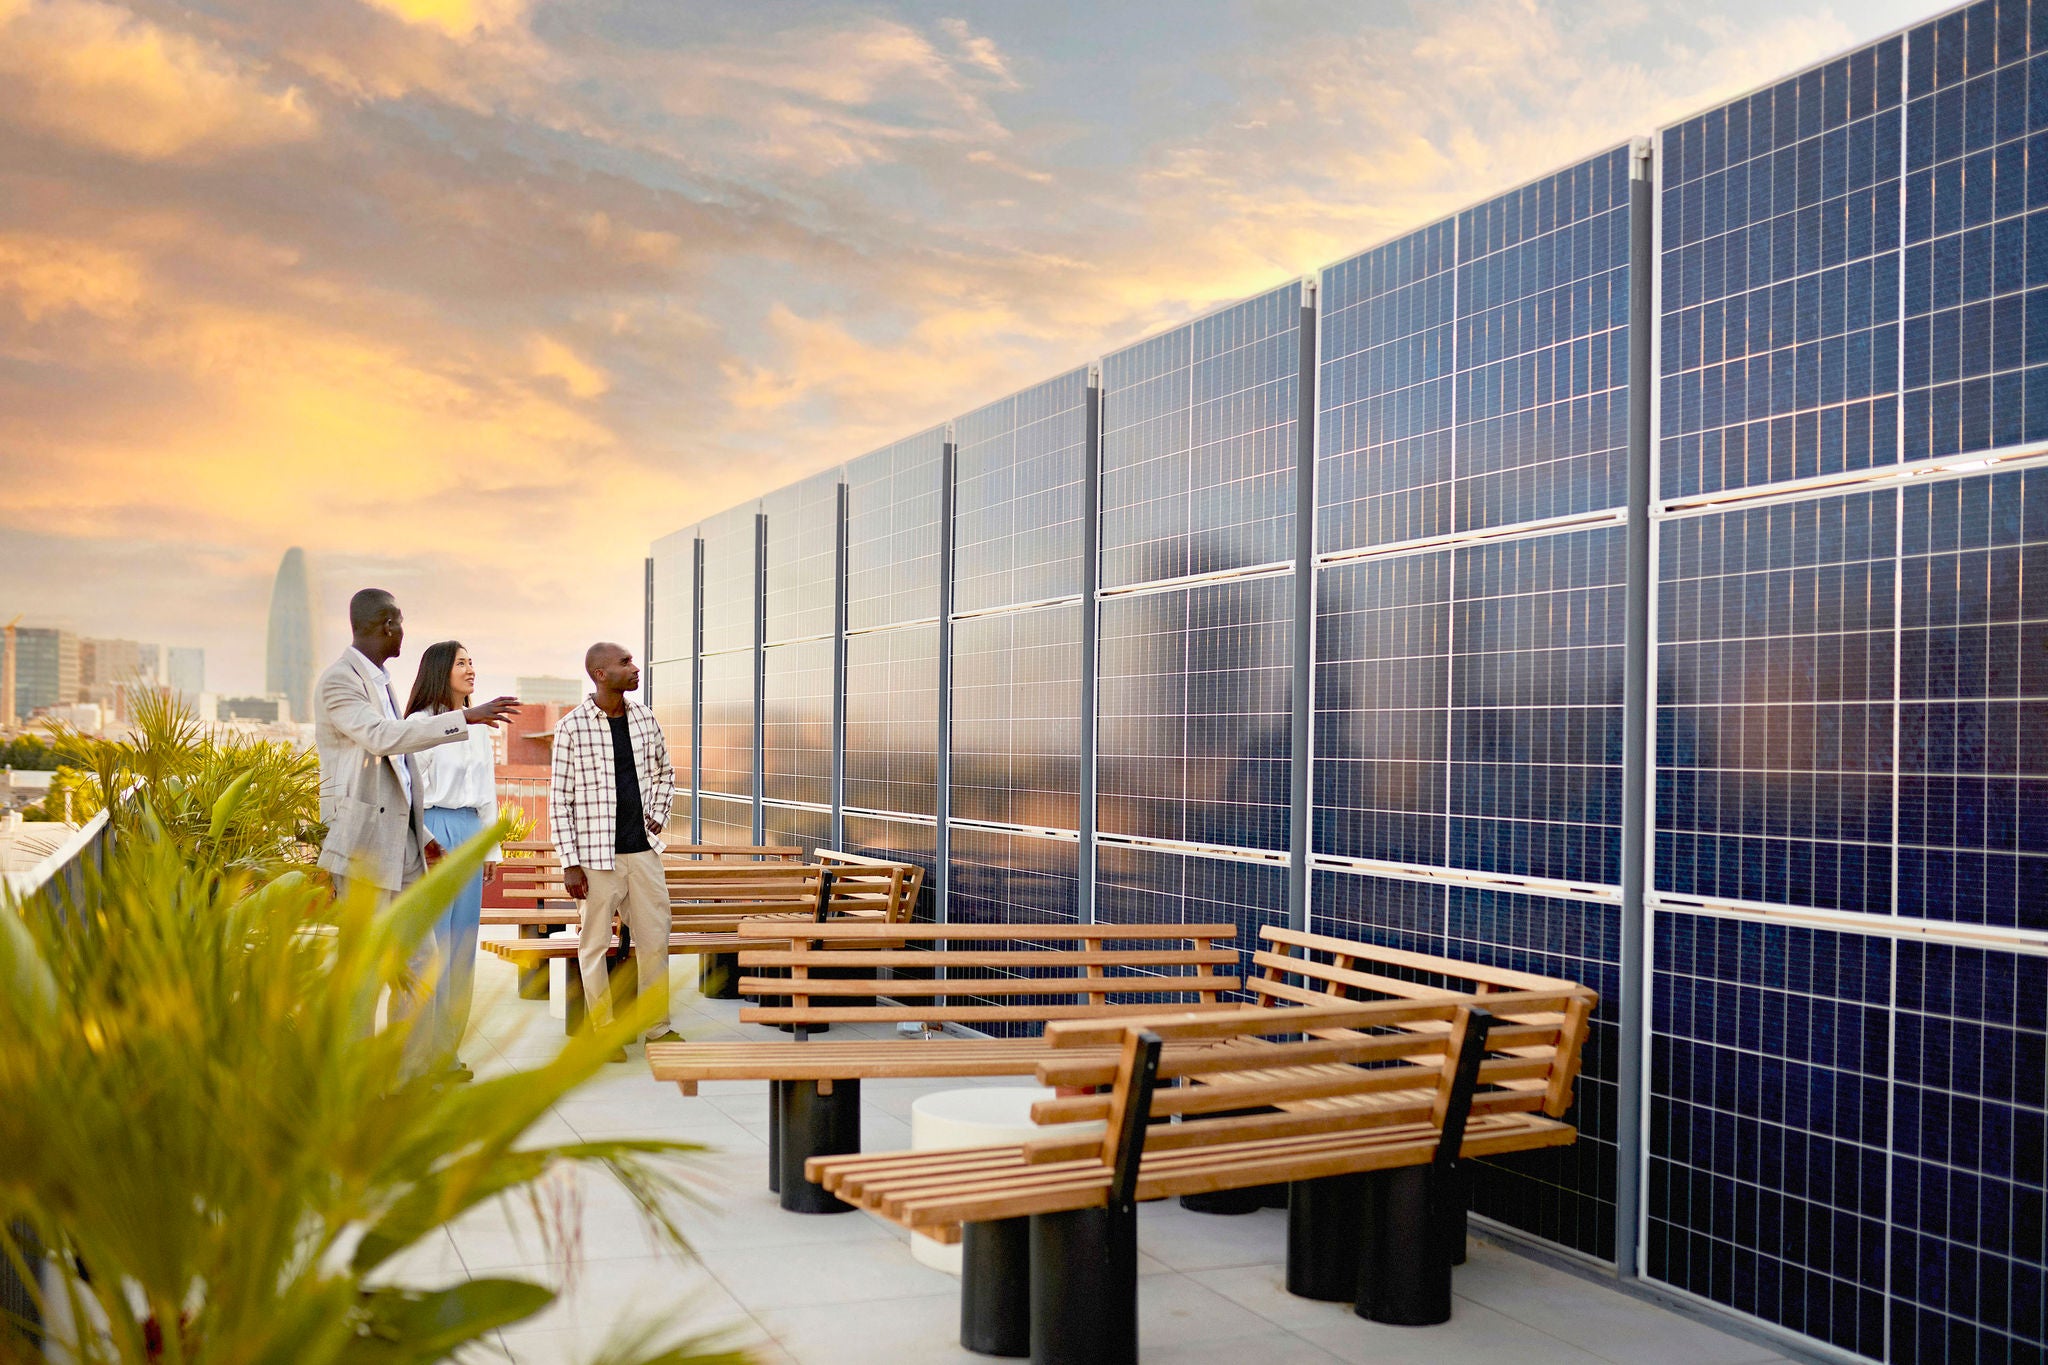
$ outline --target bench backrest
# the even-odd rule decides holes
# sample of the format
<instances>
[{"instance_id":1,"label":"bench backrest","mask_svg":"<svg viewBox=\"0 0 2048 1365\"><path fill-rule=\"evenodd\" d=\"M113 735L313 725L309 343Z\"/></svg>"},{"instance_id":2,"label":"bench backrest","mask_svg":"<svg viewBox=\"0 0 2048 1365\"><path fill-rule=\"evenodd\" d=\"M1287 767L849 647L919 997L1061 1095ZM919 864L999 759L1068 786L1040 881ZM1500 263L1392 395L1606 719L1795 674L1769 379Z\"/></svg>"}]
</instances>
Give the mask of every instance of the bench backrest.
<instances>
[{"instance_id":1,"label":"bench backrest","mask_svg":"<svg viewBox=\"0 0 2048 1365\"><path fill-rule=\"evenodd\" d=\"M925 871L921 865L905 860L898 860L834 849L818 848L813 855L814 860L832 869L837 882L881 870L894 869L899 875L894 887L895 904L889 916L891 921L907 921L913 918L924 883Z\"/></svg>"},{"instance_id":2,"label":"bench backrest","mask_svg":"<svg viewBox=\"0 0 2048 1365\"><path fill-rule=\"evenodd\" d=\"M1267 925L1260 930L1261 946L1253 960L1260 973L1247 983L1247 993L1260 1005L1317 1005L1345 999L1400 998L1418 1000L1501 991L1560 990L1575 985L1570 981L1450 958L1387 948L1347 939Z\"/></svg>"},{"instance_id":3,"label":"bench backrest","mask_svg":"<svg viewBox=\"0 0 2048 1365\"><path fill-rule=\"evenodd\" d=\"M1108 1129L1100 1139L1041 1139L1026 1146L1035 1161L1069 1161L1097 1157L1114 1171L1126 1171L1136 1154L1131 1144L1156 1152L1394 1125L1423 1124L1441 1133L1455 1158L1468 1117L1524 1113L1561 1117L1569 1108L1594 993L1567 983L1565 989L1507 992L1478 997L1271 1008L1048 1024L1046 1039L1056 1049L1121 1047L1119 1060L1053 1058L1038 1067L1040 1083L1060 1087L1109 1086L1107 1093L1054 1098L1034 1105L1033 1118L1043 1124L1105 1119ZM1161 1043L1212 1043L1162 1052Z\"/></svg>"},{"instance_id":4,"label":"bench backrest","mask_svg":"<svg viewBox=\"0 0 2048 1365\"><path fill-rule=\"evenodd\" d=\"M741 1022L816 1024L870 1021L976 1024L1029 1023L1176 1008L1231 1009L1223 994L1241 989L1233 924L1156 925L896 924L839 921L808 925L750 920L739 927L743 938L783 940L772 949L752 948L740 952L740 966L757 972L740 980L740 994L788 1002L741 1007ZM1192 1005L1172 1006L1161 997L1182 993L1195 995ZM789 972L787 977L758 975L761 968Z\"/></svg>"}]
</instances>

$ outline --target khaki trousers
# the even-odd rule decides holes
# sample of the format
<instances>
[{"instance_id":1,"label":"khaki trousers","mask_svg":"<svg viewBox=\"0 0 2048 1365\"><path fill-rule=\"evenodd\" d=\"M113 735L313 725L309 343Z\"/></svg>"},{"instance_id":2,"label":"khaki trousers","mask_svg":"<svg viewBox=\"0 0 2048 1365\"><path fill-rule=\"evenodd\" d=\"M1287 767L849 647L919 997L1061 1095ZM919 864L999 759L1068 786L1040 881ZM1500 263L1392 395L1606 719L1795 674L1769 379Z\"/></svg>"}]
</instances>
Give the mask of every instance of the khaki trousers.
<instances>
[{"instance_id":1,"label":"khaki trousers","mask_svg":"<svg viewBox=\"0 0 2048 1365\"><path fill-rule=\"evenodd\" d=\"M578 960L591 1020L601 1027L613 1019L605 957L616 920L622 917L632 936L640 992L656 992L662 1006L660 1017L649 1025L644 1036L652 1037L669 1029L668 996L668 950L672 919L665 875L660 854L651 851L616 855L616 868L609 870L585 869L590 887L583 908Z\"/></svg>"}]
</instances>

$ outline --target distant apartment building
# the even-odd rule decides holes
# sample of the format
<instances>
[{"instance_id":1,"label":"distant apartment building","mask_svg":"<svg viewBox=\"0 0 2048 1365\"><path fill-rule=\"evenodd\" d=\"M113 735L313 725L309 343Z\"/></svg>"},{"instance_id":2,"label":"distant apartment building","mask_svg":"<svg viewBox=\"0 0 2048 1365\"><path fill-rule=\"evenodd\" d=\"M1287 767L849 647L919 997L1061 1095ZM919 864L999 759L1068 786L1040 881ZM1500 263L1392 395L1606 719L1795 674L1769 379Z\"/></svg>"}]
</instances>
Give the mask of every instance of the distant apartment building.
<instances>
[{"instance_id":1,"label":"distant apartment building","mask_svg":"<svg viewBox=\"0 0 2048 1365\"><path fill-rule=\"evenodd\" d=\"M74 632L53 627L22 627L16 629L15 713L25 719L40 710L76 702L80 688L80 639Z\"/></svg>"},{"instance_id":2,"label":"distant apartment building","mask_svg":"<svg viewBox=\"0 0 2048 1365\"><path fill-rule=\"evenodd\" d=\"M219 721L245 720L265 723L292 724L297 718L293 711L290 699L281 693L262 696L223 697L218 703L216 716Z\"/></svg>"},{"instance_id":3,"label":"distant apartment building","mask_svg":"<svg viewBox=\"0 0 2048 1365\"><path fill-rule=\"evenodd\" d=\"M161 646L122 639L84 638L79 642L80 672L79 701L94 703L106 709L110 718L127 718L129 691L139 686L154 686L160 683L162 667Z\"/></svg>"},{"instance_id":4,"label":"distant apartment building","mask_svg":"<svg viewBox=\"0 0 2048 1365\"><path fill-rule=\"evenodd\" d=\"M176 692L190 700L205 692L205 653L203 648L174 646L167 649L164 682Z\"/></svg>"},{"instance_id":5,"label":"distant apartment building","mask_svg":"<svg viewBox=\"0 0 2048 1365\"><path fill-rule=\"evenodd\" d=\"M584 682L579 679L545 675L541 676L523 676L516 679L516 694L522 702L530 704L554 704L572 707L580 702L586 690Z\"/></svg>"}]
</instances>

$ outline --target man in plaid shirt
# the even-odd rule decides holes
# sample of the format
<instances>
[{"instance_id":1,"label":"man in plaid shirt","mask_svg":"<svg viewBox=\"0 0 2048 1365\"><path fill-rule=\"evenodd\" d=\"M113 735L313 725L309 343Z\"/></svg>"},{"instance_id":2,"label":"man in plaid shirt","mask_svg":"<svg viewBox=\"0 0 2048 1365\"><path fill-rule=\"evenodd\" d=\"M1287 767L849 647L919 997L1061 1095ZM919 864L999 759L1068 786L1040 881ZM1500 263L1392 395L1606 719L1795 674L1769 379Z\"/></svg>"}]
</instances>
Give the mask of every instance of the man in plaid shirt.
<instances>
[{"instance_id":1,"label":"man in plaid shirt","mask_svg":"<svg viewBox=\"0 0 2048 1365\"><path fill-rule=\"evenodd\" d=\"M584 902L578 962L589 1008L600 1026L612 1019L605 958L617 919L623 917L633 939L640 990L658 992L664 1009L647 1031L647 1041L677 1041L667 1014L668 943L672 920L658 836L668 821L674 795L674 775L662 733L651 711L626 695L640 686L640 671L624 646L601 642L587 650L585 666L597 689L559 721L553 743L549 822L569 895ZM611 1060L626 1060L623 1048Z\"/></svg>"}]
</instances>

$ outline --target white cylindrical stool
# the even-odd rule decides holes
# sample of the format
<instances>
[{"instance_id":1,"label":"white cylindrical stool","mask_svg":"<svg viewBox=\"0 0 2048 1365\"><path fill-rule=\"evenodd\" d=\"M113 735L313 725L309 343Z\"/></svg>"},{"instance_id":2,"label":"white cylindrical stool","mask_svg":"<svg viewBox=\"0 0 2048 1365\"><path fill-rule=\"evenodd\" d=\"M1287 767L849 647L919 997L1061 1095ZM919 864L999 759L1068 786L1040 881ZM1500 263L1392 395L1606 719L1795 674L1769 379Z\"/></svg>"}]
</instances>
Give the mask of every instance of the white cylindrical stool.
<instances>
[{"instance_id":1,"label":"white cylindrical stool","mask_svg":"<svg viewBox=\"0 0 2048 1365\"><path fill-rule=\"evenodd\" d=\"M990 1086L938 1092L921 1096L912 1103L911 1144L913 1150L956 1148L1017 1144L1044 1138L1074 1138L1100 1136L1106 1128L1100 1120L1043 1126L1032 1121L1030 1109L1038 1101L1054 1098L1056 1092L1048 1087ZM949 1245L913 1232L910 1245L916 1259L927 1266L957 1275L962 1273L962 1245Z\"/></svg>"},{"instance_id":2,"label":"white cylindrical stool","mask_svg":"<svg viewBox=\"0 0 2048 1365\"><path fill-rule=\"evenodd\" d=\"M549 980L548 1011L551 1018L567 1020L567 972L581 970L575 957L555 957L548 961ZM550 933L547 937L550 942L580 941L580 929L564 929Z\"/></svg>"}]
</instances>

